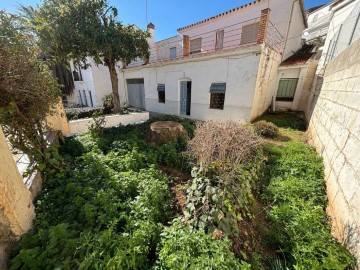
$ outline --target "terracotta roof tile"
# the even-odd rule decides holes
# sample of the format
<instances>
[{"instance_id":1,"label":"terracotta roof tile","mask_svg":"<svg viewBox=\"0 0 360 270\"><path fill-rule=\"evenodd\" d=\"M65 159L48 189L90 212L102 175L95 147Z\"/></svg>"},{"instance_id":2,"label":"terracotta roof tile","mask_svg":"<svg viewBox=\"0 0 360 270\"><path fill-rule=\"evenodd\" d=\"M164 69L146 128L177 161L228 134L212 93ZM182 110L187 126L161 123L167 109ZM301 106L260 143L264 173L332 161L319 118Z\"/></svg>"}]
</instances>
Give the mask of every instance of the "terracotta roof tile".
<instances>
[{"instance_id":1,"label":"terracotta roof tile","mask_svg":"<svg viewBox=\"0 0 360 270\"><path fill-rule=\"evenodd\" d=\"M282 62L280 66L284 66L297 65L305 64L315 53L313 51L315 47L315 45L311 45L305 44L303 47L296 52L290 57L284 61Z\"/></svg>"}]
</instances>

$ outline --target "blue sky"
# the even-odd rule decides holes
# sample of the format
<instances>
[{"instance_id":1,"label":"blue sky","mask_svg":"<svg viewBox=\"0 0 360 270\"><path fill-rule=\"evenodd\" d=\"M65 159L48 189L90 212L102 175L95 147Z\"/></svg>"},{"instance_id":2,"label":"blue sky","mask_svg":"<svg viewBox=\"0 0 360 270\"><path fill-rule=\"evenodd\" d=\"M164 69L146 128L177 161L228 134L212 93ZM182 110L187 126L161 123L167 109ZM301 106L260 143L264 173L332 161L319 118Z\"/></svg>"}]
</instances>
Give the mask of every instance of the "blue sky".
<instances>
[{"instance_id":1,"label":"blue sky","mask_svg":"<svg viewBox=\"0 0 360 270\"><path fill-rule=\"evenodd\" d=\"M176 29L212 16L225 11L250 2L250 0L176 0L147 0L148 12L148 21L153 23L156 27L156 40L161 40L173 36L177 34ZM135 24L144 29L146 28L146 0L109 0L110 4L116 6L119 12L119 19L125 23L130 24ZM29 5L35 5L41 1L39 0L0 0L0 9L4 9L10 12L16 12L18 4ZM327 3L331 0L305 0L305 8L310 8L317 5Z\"/></svg>"}]
</instances>

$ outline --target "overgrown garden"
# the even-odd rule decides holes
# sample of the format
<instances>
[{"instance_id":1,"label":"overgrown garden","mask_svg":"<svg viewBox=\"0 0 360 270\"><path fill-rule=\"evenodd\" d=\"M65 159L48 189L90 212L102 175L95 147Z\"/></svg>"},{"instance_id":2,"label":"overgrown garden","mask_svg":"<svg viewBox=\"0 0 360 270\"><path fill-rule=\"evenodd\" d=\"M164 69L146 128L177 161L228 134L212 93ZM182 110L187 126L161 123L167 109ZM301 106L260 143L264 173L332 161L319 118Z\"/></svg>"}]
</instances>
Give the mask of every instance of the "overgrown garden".
<instances>
[{"instance_id":1,"label":"overgrown garden","mask_svg":"<svg viewBox=\"0 0 360 270\"><path fill-rule=\"evenodd\" d=\"M14 251L10 265L12 269L351 269L354 261L348 251L333 239L330 233L330 225L325 212L326 202L322 161L313 149L294 138L300 134L296 131L282 129L274 139L264 139L259 137L252 125L242 125L237 123L212 121L198 124L190 120L166 117L159 120L173 120L183 124L191 138L189 142L180 140L157 146L148 142L147 137L150 122L140 125L106 129L100 134L91 132L66 140L59 150L66 170L61 174L50 172L45 175L43 191L36 200L37 217L32 231L25 236ZM281 134L295 133L286 141Z\"/></svg>"}]
</instances>

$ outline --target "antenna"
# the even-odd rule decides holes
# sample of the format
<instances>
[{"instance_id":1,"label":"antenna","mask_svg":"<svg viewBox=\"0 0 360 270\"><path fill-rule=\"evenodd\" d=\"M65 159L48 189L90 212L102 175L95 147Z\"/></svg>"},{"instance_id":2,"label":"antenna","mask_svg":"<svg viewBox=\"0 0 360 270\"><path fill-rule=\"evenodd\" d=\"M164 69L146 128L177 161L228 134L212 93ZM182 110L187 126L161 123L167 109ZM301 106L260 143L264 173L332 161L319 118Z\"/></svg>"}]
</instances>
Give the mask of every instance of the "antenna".
<instances>
[{"instance_id":1,"label":"antenna","mask_svg":"<svg viewBox=\"0 0 360 270\"><path fill-rule=\"evenodd\" d=\"M146 23L148 26L148 0L145 0L146 4Z\"/></svg>"}]
</instances>

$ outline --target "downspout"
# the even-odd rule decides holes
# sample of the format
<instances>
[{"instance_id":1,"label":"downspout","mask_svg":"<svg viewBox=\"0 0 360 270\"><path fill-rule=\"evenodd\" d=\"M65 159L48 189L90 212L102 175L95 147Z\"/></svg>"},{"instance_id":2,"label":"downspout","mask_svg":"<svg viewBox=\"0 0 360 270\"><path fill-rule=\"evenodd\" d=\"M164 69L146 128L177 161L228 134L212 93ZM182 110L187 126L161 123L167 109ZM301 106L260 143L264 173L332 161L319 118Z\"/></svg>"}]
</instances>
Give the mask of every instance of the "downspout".
<instances>
[{"instance_id":1,"label":"downspout","mask_svg":"<svg viewBox=\"0 0 360 270\"><path fill-rule=\"evenodd\" d=\"M295 1L296 2L299 0L294 0L292 4L292 6L290 14L289 22L288 24L287 31L285 39L285 44L281 60L282 63L284 57L287 46L287 42L289 37L290 27L292 20L294 8Z\"/></svg>"}]
</instances>

